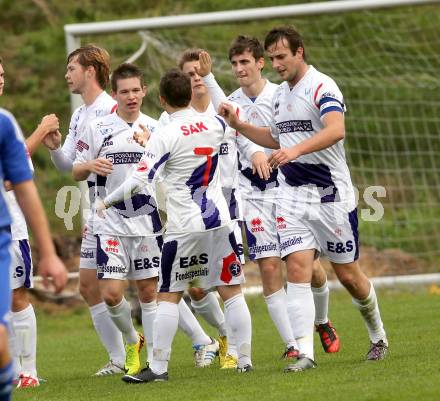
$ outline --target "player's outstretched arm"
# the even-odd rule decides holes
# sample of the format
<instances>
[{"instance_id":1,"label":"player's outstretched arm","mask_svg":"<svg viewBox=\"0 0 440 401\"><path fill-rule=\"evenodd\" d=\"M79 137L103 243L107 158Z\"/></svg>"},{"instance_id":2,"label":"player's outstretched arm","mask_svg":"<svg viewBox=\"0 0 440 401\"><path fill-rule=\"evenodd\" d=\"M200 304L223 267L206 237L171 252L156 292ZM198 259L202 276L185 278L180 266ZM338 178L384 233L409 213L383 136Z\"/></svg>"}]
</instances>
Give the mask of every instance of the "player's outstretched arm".
<instances>
[{"instance_id":1,"label":"player's outstretched arm","mask_svg":"<svg viewBox=\"0 0 440 401\"><path fill-rule=\"evenodd\" d=\"M208 52L204 51L199 54L199 63L200 67L197 69L197 73L201 76L208 90L211 97L211 100L216 110L222 102L226 102L227 98L222 88L218 84L215 77L212 73L212 63L211 58Z\"/></svg>"},{"instance_id":2,"label":"player's outstretched arm","mask_svg":"<svg viewBox=\"0 0 440 401\"><path fill-rule=\"evenodd\" d=\"M225 119L229 126L235 129L255 143L266 148L279 149L279 144L272 136L270 127L258 127L243 121L237 116L235 111L232 105L228 103L221 103L219 109L219 114Z\"/></svg>"},{"instance_id":3,"label":"player's outstretched arm","mask_svg":"<svg viewBox=\"0 0 440 401\"><path fill-rule=\"evenodd\" d=\"M36 150L40 143L42 143L48 134L55 132L59 130L59 122L58 117L54 114L50 114L43 117L40 123L35 130L26 140L26 146L30 155L32 155Z\"/></svg>"},{"instance_id":4,"label":"player's outstretched arm","mask_svg":"<svg viewBox=\"0 0 440 401\"><path fill-rule=\"evenodd\" d=\"M275 151L269 156L269 163L272 168L276 168L296 159L301 156L325 149L333 145L345 137L345 131L344 116L341 112L333 111L326 114L323 119L324 124L324 128L315 135L292 147L288 148L282 148Z\"/></svg>"},{"instance_id":5,"label":"player's outstretched arm","mask_svg":"<svg viewBox=\"0 0 440 401\"><path fill-rule=\"evenodd\" d=\"M49 285L49 278L52 278L52 284L58 294L65 286L67 281L67 272L64 265L56 254L49 229L48 222L34 183L32 180L27 180L13 186L17 200L25 216L26 220L32 231L38 248L40 253L39 272L43 279L43 283L47 288Z\"/></svg>"},{"instance_id":6,"label":"player's outstretched arm","mask_svg":"<svg viewBox=\"0 0 440 401\"><path fill-rule=\"evenodd\" d=\"M107 159L103 158L99 158L92 160L81 163L74 163L72 169L72 175L75 181L81 181L86 180L90 173L94 173L101 176L106 176L110 174L113 169L113 165L111 161Z\"/></svg>"}]
</instances>

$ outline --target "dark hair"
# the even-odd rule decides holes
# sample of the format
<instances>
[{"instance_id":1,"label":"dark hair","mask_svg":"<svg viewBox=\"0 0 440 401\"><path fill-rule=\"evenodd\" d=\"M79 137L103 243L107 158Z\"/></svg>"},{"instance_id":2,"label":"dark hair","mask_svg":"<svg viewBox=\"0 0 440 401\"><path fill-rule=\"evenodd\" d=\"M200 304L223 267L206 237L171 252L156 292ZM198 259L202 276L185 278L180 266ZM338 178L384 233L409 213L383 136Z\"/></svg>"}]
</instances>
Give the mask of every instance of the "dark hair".
<instances>
[{"instance_id":1,"label":"dark hair","mask_svg":"<svg viewBox=\"0 0 440 401\"><path fill-rule=\"evenodd\" d=\"M68 55L67 60L67 64L75 57L77 57L78 63L85 68L92 66L94 67L96 74L96 79L99 85L103 90L106 89L109 83L110 67L110 57L108 53L105 49L98 47L92 44L88 44L75 50Z\"/></svg>"},{"instance_id":2,"label":"dark hair","mask_svg":"<svg viewBox=\"0 0 440 401\"><path fill-rule=\"evenodd\" d=\"M303 59L306 60L306 54L302 37L298 31L294 27L290 26L281 26L274 28L266 35L264 45L265 50L268 50L269 47L274 44L281 40L286 39L289 45L289 48L294 56L300 46L303 50Z\"/></svg>"},{"instance_id":3,"label":"dark hair","mask_svg":"<svg viewBox=\"0 0 440 401\"><path fill-rule=\"evenodd\" d=\"M188 106L191 100L192 95L191 80L188 74L183 73L182 71L176 68L173 68L165 73L162 77L160 81L160 96L162 96L166 102L168 104L173 107L184 107Z\"/></svg>"},{"instance_id":4,"label":"dark hair","mask_svg":"<svg viewBox=\"0 0 440 401\"><path fill-rule=\"evenodd\" d=\"M182 70L184 64L191 61L199 61L199 58L200 54L203 50L204 49L196 48L192 48L184 51L181 56L178 63L178 67Z\"/></svg>"},{"instance_id":5,"label":"dark hair","mask_svg":"<svg viewBox=\"0 0 440 401\"><path fill-rule=\"evenodd\" d=\"M113 92L117 92L117 84L118 80L130 78L139 78L140 84L142 88L144 85L144 79L143 72L136 65L129 63L123 63L116 68L113 72L111 78L111 86Z\"/></svg>"},{"instance_id":6,"label":"dark hair","mask_svg":"<svg viewBox=\"0 0 440 401\"><path fill-rule=\"evenodd\" d=\"M229 58L230 62L233 56L240 55L247 51L251 52L256 61L257 60L264 57L264 48L260 42L257 38L243 35L239 35L232 43L229 49Z\"/></svg>"}]
</instances>

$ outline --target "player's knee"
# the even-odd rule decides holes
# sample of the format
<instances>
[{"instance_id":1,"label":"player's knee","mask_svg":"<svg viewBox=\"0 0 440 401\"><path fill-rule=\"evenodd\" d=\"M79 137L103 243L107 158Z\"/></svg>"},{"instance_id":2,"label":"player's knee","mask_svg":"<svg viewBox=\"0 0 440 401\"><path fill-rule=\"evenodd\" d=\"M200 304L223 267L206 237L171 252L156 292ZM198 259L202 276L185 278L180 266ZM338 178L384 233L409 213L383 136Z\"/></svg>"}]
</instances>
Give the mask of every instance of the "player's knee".
<instances>
[{"instance_id":1,"label":"player's knee","mask_svg":"<svg viewBox=\"0 0 440 401\"><path fill-rule=\"evenodd\" d=\"M117 305L122 301L123 295L120 291L114 290L116 289L107 288L102 291L102 297L105 303L110 306L115 306Z\"/></svg>"},{"instance_id":2,"label":"player's knee","mask_svg":"<svg viewBox=\"0 0 440 401\"><path fill-rule=\"evenodd\" d=\"M344 287L351 293L355 292L358 286L358 281L356 275L349 271L338 271L337 274L339 280Z\"/></svg>"},{"instance_id":3,"label":"player's knee","mask_svg":"<svg viewBox=\"0 0 440 401\"><path fill-rule=\"evenodd\" d=\"M29 306L30 303L28 297L27 292L25 288L21 287L22 288L15 289L13 290L12 295L12 303L11 308L13 312L17 312L21 311L25 309Z\"/></svg>"},{"instance_id":4,"label":"player's knee","mask_svg":"<svg viewBox=\"0 0 440 401\"><path fill-rule=\"evenodd\" d=\"M147 303L153 302L157 297L157 289L155 285L151 286L147 286L143 288L138 290L138 294L140 302Z\"/></svg>"},{"instance_id":5,"label":"player's knee","mask_svg":"<svg viewBox=\"0 0 440 401\"><path fill-rule=\"evenodd\" d=\"M197 301L199 301L206 297L206 292L201 288L200 288L193 287L189 289L188 292L192 300Z\"/></svg>"}]
</instances>

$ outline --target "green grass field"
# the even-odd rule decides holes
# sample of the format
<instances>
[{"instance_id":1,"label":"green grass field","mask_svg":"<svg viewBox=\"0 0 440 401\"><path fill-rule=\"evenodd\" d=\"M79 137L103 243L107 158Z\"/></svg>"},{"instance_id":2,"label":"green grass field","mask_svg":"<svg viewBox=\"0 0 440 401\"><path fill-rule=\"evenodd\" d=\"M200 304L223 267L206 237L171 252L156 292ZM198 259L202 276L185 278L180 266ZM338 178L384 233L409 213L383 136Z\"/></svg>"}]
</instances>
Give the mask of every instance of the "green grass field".
<instances>
[{"instance_id":1,"label":"green grass field","mask_svg":"<svg viewBox=\"0 0 440 401\"><path fill-rule=\"evenodd\" d=\"M95 370L106 362L104 351L98 343L87 310L81 309L53 314L38 313L39 336L38 353L39 375L48 381L37 389L15 391L13 400L40 401L74 401L201 400L205 401L262 400L298 400L371 401L440 400L440 366L439 355L440 309L440 295L432 294L425 288L421 288L378 291L382 312L391 346L388 360L377 363L367 363L363 359L368 347L368 338L359 314L351 304L350 298L344 291L333 292L331 298L331 317L337 327L342 343L341 351L335 355L328 355L323 352L318 338L316 338L316 360L319 366L316 370L295 374L282 374L284 362L279 359L283 346L270 320L264 303L260 297L249 297L248 302L253 319L253 359L255 370L250 374L241 375L233 371L220 371L217 365L204 369L195 369L193 365L190 342L181 332L176 336L169 370L170 382L138 385L127 385L117 377L95 378L90 376Z\"/></svg>"}]
</instances>

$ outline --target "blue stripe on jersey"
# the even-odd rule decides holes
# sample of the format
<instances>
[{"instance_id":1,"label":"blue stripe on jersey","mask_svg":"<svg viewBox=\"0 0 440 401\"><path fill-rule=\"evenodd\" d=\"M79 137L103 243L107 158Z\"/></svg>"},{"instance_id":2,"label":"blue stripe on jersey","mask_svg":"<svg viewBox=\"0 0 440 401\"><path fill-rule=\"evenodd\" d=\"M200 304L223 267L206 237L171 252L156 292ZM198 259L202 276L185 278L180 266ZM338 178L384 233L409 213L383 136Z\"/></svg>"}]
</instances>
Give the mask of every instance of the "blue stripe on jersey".
<instances>
[{"instance_id":1,"label":"blue stripe on jersey","mask_svg":"<svg viewBox=\"0 0 440 401\"><path fill-rule=\"evenodd\" d=\"M31 286L31 269L32 265L31 256L31 252L28 240L26 239L22 239L24 240L19 240L19 247L24 264L25 271L25 275L24 288L30 288Z\"/></svg>"},{"instance_id":2,"label":"blue stripe on jersey","mask_svg":"<svg viewBox=\"0 0 440 401\"><path fill-rule=\"evenodd\" d=\"M177 252L177 248L178 244L176 240L172 240L174 241L165 242L162 249L161 260L161 272L162 284L158 292L169 292L170 283L171 281L171 274L173 265Z\"/></svg>"},{"instance_id":3,"label":"blue stripe on jersey","mask_svg":"<svg viewBox=\"0 0 440 401\"><path fill-rule=\"evenodd\" d=\"M343 113L343 109L342 109L338 106L330 106L321 111L320 114L321 117L327 113L330 112L335 111Z\"/></svg>"},{"instance_id":4,"label":"blue stripe on jersey","mask_svg":"<svg viewBox=\"0 0 440 401\"><path fill-rule=\"evenodd\" d=\"M9 251L9 246L11 242L11 236L10 232L6 229L0 229L0 324L5 325L7 324L6 318L10 310L11 297L10 280L10 271L11 257Z\"/></svg>"},{"instance_id":5,"label":"blue stripe on jersey","mask_svg":"<svg viewBox=\"0 0 440 401\"><path fill-rule=\"evenodd\" d=\"M247 222L245 220L244 224L248 249L248 254L249 258L251 261L255 260L256 256L256 252L252 252L255 248L257 241L256 237L255 237L249 229L248 226Z\"/></svg>"},{"instance_id":6,"label":"blue stripe on jersey","mask_svg":"<svg viewBox=\"0 0 440 401\"><path fill-rule=\"evenodd\" d=\"M156 173L158 168L169 159L170 155L170 152L168 152L161 157L158 162L156 162L148 174L148 179L151 180L152 180Z\"/></svg>"},{"instance_id":7,"label":"blue stripe on jersey","mask_svg":"<svg viewBox=\"0 0 440 401\"><path fill-rule=\"evenodd\" d=\"M163 245L164 241L163 242L163 237L162 235L158 235L157 237L156 235L156 241L161 252L162 252Z\"/></svg>"},{"instance_id":8,"label":"blue stripe on jersey","mask_svg":"<svg viewBox=\"0 0 440 401\"><path fill-rule=\"evenodd\" d=\"M359 257L359 242L358 223L357 208L348 213L349 220L355 243L355 251L354 260L357 260Z\"/></svg>"},{"instance_id":9,"label":"blue stripe on jersey","mask_svg":"<svg viewBox=\"0 0 440 401\"><path fill-rule=\"evenodd\" d=\"M229 212L231 219L234 220L238 218L239 212L238 207L239 209L239 207L235 194L236 189L234 188L230 188L222 187L223 196L224 196L228 204Z\"/></svg>"},{"instance_id":10,"label":"blue stripe on jersey","mask_svg":"<svg viewBox=\"0 0 440 401\"><path fill-rule=\"evenodd\" d=\"M218 116L214 116L220 123L222 126L224 133L226 129L226 124L224 120Z\"/></svg>"},{"instance_id":11,"label":"blue stripe on jersey","mask_svg":"<svg viewBox=\"0 0 440 401\"><path fill-rule=\"evenodd\" d=\"M238 244L235 236L235 232L233 230L229 235L229 242L233 250L236 255L238 260L241 262L241 258L240 257L243 253Z\"/></svg>"},{"instance_id":12,"label":"blue stripe on jersey","mask_svg":"<svg viewBox=\"0 0 440 401\"><path fill-rule=\"evenodd\" d=\"M96 254L97 274L97 278L99 279L103 279L104 275L104 273L103 272L99 272L99 268L101 267L103 268L107 265L109 258L101 246L100 238L99 234L94 236L97 238L97 246L96 250L97 250Z\"/></svg>"},{"instance_id":13,"label":"blue stripe on jersey","mask_svg":"<svg viewBox=\"0 0 440 401\"><path fill-rule=\"evenodd\" d=\"M286 183L291 186L298 187L305 185L315 185L320 193L321 199L321 203L335 202L340 200L338 190L333 181L329 167L323 164L314 164L294 162L290 162L285 165L281 166L281 170L285 177Z\"/></svg>"},{"instance_id":14,"label":"blue stripe on jersey","mask_svg":"<svg viewBox=\"0 0 440 401\"><path fill-rule=\"evenodd\" d=\"M107 193L106 186L107 178L108 177L104 176L97 175L96 178L95 197L103 199L106 197Z\"/></svg>"},{"instance_id":15,"label":"blue stripe on jersey","mask_svg":"<svg viewBox=\"0 0 440 401\"><path fill-rule=\"evenodd\" d=\"M336 102L340 104L342 110L343 108L344 110L344 104L337 99L332 97L324 97L320 99L319 103L319 107L320 107L324 104L328 102Z\"/></svg>"},{"instance_id":16,"label":"blue stripe on jersey","mask_svg":"<svg viewBox=\"0 0 440 401\"><path fill-rule=\"evenodd\" d=\"M95 200L95 182L87 180L88 189L89 197L90 204L93 205Z\"/></svg>"},{"instance_id":17,"label":"blue stripe on jersey","mask_svg":"<svg viewBox=\"0 0 440 401\"><path fill-rule=\"evenodd\" d=\"M153 229L153 233L160 232L162 227L160 216L157 209L157 205L153 197L149 195L143 194L137 194L130 198L130 199L119 202L112 206L117 209L122 217L127 218L131 218L146 215L150 216L152 220Z\"/></svg>"},{"instance_id":18,"label":"blue stripe on jersey","mask_svg":"<svg viewBox=\"0 0 440 401\"><path fill-rule=\"evenodd\" d=\"M238 168L241 174L245 177L250 181L253 188L257 188L261 191L268 189L274 188L279 186L277 178L278 171L274 169L271 173L268 180L261 179L258 174L253 174L252 168L243 168L239 156L238 158Z\"/></svg>"},{"instance_id":19,"label":"blue stripe on jersey","mask_svg":"<svg viewBox=\"0 0 440 401\"><path fill-rule=\"evenodd\" d=\"M204 224L206 229L212 229L220 226L220 215L219 211L215 205L206 195L206 191L208 187L203 185L204 181L205 172L207 168L207 162L206 162L196 168L186 184L191 189L191 196L194 202L200 207ZM211 160L211 167L208 176L208 185L212 181L218 162L218 154L215 154Z\"/></svg>"}]
</instances>

